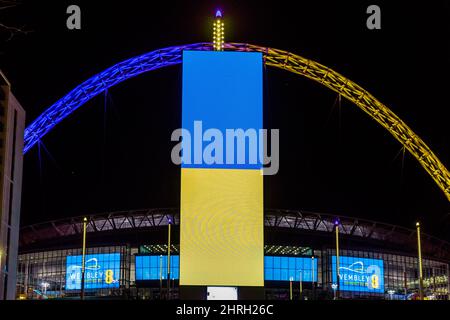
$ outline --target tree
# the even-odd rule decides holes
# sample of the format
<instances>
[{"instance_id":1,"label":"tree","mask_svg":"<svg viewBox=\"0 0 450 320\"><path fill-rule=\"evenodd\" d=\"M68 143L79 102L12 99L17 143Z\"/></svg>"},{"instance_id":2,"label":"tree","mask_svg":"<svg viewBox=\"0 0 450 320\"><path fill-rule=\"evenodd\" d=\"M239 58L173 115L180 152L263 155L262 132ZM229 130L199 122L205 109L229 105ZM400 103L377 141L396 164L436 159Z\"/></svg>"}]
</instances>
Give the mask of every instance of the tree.
<instances>
[{"instance_id":1,"label":"tree","mask_svg":"<svg viewBox=\"0 0 450 320\"><path fill-rule=\"evenodd\" d=\"M6 10L8 11L22 4L16 0L0 0L0 43L7 42L14 38L18 34L26 34L32 31L27 30L25 26L16 26L5 23L2 22L2 16Z\"/></svg>"}]
</instances>

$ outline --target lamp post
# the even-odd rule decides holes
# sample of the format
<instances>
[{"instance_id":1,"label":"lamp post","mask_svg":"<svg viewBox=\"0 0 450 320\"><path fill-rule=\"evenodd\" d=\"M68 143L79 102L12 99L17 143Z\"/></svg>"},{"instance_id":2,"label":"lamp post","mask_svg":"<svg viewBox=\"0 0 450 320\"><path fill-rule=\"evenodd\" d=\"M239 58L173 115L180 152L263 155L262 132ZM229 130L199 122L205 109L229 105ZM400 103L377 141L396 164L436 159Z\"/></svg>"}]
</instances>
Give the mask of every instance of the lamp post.
<instances>
[{"instance_id":1,"label":"lamp post","mask_svg":"<svg viewBox=\"0 0 450 320\"><path fill-rule=\"evenodd\" d=\"M403 300L407 300L407 295L408 289L407 278L406 267L404 267L403 269L403 273L404 289L404 295L405 299Z\"/></svg>"},{"instance_id":2,"label":"lamp post","mask_svg":"<svg viewBox=\"0 0 450 320\"><path fill-rule=\"evenodd\" d=\"M163 262L162 255L160 255L160 267L159 269L160 273L159 271L160 285L160 293L159 291L160 298L161 300L162 292L162 276Z\"/></svg>"},{"instance_id":3,"label":"lamp post","mask_svg":"<svg viewBox=\"0 0 450 320\"><path fill-rule=\"evenodd\" d=\"M3 272L2 257L2 250L0 247L0 279L3 279ZM6 297L3 298L6 300Z\"/></svg>"},{"instance_id":4,"label":"lamp post","mask_svg":"<svg viewBox=\"0 0 450 320\"><path fill-rule=\"evenodd\" d=\"M390 300L393 300L393 296L395 292L394 290L388 290L388 293L390 297Z\"/></svg>"},{"instance_id":5,"label":"lamp post","mask_svg":"<svg viewBox=\"0 0 450 320\"><path fill-rule=\"evenodd\" d=\"M450 269L448 263L446 267L447 281L447 297L450 302Z\"/></svg>"},{"instance_id":6,"label":"lamp post","mask_svg":"<svg viewBox=\"0 0 450 320\"><path fill-rule=\"evenodd\" d=\"M291 275L290 280L290 300L294 299L293 298L293 290L292 286L293 278Z\"/></svg>"},{"instance_id":7,"label":"lamp post","mask_svg":"<svg viewBox=\"0 0 450 320\"><path fill-rule=\"evenodd\" d=\"M419 294L420 300L423 300L423 274L422 263L421 244L420 228L420 224L418 221L416 224L417 232L418 252L419 275Z\"/></svg>"},{"instance_id":8,"label":"lamp post","mask_svg":"<svg viewBox=\"0 0 450 320\"><path fill-rule=\"evenodd\" d=\"M335 224L336 242L336 275L337 279L336 284L337 284L336 295L336 300L339 299L340 283L340 276L339 249L339 221L337 218L334 223Z\"/></svg>"},{"instance_id":9,"label":"lamp post","mask_svg":"<svg viewBox=\"0 0 450 320\"><path fill-rule=\"evenodd\" d=\"M299 299L302 300L302 294L303 290L302 281L302 270L299 270Z\"/></svg>"},{"instance_id":10,"label":"lamp post","mask_svg":"<svg viewBox=\"0 0 450 320\"><path fill-rule=\"evenodd\" d=\"M82 267L81 286L81 300L84 300L85 292L85 265L86 245L86 233L87 221L87 217L84 217L83 220L83 234L82 253Z\"/></svg>"},{"instance_id":11,"label":"lamp post","mask_svg":"<svg viewBox=\"0 0 450 320\"><path fill-rule=\"evenodd\" d=\"M0 276L1 278L3 273L2 258L2 250L0 247Z\"/></svg>"},{"instance_id":12,"label":"lamp post","mask_svg":"<svg viewBox=\"0 0 450 320\"><path fill-rule=\"evenodd\" d=\"M311 274L312 280L312 296L314 300L315 298L315 281L314 281L315 279L314 275L315 271L315 264L314 266L315 259L314 254L311 258L311 262L312 276Z\"/></svg>"},{"instance_id":13,"label":"lamp post","mask_svg":"<svg viewBox=\"0 0 450 320\"><path fill-rule=\"evenodd\" d=\"M47 292L47 288L51 285L47 282L42 282L41 285L43 289L44 294L45 296Z\"/></svg>"},{"instance_id":14,"label":"lamp post","mask_svg":"<svg viewBox=\"0 0 450 320\"><path fill-rule=\"evenodd\" d=\"M338 284L334 283L330 286L332 287L334 296L334 300L336 300L336 293L337 285Z\"/></svg>"},{"instance_id":15,"label":"lamp post","mask_svg":"<svg viewBox=\"0 0 450 320\"><path fill-rule=\"evenodd\" d=\"M171 238L171 228L172 220L170 216L168 219L168 238L167 257L167 299L170 299L170 264Z\"/></svg>"}]
</instances>

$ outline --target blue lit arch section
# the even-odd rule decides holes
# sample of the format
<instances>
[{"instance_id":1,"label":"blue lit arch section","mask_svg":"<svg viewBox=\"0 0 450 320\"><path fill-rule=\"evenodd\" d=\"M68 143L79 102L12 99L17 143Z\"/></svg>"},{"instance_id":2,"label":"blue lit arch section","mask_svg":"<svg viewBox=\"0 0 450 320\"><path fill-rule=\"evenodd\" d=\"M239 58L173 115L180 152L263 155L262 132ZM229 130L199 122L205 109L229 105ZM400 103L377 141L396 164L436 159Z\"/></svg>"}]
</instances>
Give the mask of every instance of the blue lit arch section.
<instances>
[{"instance_id":1,"label":"blue lit arch section","mask_svg":"<svg viewBox=\"0 0 450 320\"><path fill-rule=\"evenodd\" d=\"M235 43L224 44L224 50L243 51L255 51L263 53L265 65L274 67L298 74L319 83L332 90L353 103L384 128L412 154L450 201L450 173L443 164L428 146L413 130L385 105L363 88L354 82L335 71L319 63L286 51L249 44ZM145 72L181 63L183 50L202 50L209 51L213 50L213 43L197 43L160 49L121 62L92 77L78 86L46 110L24 130L24 153L28 152L46 134L56 125L85 103L114 85Z\"/></svg>"},{"instance_id":2,"label":"blue lit arch section","mask_svg":"<svg viewBox=\"0 0 450 320\"><path fill-rule=\"evenodd\" d=\"M182 62L182 52L185 50L212 50L212 45L209 43L197 43L186 45L169 47L153 51L121 62L90 78L75 88L47 109L25 129L24 136L24 154L28 152L33 146L55 126L77 109L91 99L108 89L128 79L149 71L178 64Z\"/></svg>"}]
</instances>

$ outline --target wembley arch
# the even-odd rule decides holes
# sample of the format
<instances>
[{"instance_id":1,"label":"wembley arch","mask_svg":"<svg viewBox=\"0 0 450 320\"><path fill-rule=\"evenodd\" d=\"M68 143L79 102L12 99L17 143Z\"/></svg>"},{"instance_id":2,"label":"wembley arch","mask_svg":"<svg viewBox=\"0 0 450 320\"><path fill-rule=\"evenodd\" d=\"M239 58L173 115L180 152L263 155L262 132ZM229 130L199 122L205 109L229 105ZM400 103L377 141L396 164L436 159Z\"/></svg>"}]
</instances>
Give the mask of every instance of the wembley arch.
<instances>
[{"instance_id":1,"label":"wembley arch","mask_svg":"<svg viewBox=\"0 0 450 320\"><path fill-rule=\"evenodd\" d=\"M417 134L391 110L359 85L335 71L314 61L286 51L249 44L237 43L224 43L224 49L233 51L262 52L264 59L265 65L274 67L298 74L321 84L337 93L357 106L384 128L410 152L432 178L450 202L450 173L440 160ZM183 50L198 50L211 51L215 49L212 43L197 43L163 48L120 62L87 80L75 88L47 109L25 129L24 138L24 153L28 152L46 134L56 125L85 103L114 85L145 72L181 63Z\"/></svg>"}]
</instances>

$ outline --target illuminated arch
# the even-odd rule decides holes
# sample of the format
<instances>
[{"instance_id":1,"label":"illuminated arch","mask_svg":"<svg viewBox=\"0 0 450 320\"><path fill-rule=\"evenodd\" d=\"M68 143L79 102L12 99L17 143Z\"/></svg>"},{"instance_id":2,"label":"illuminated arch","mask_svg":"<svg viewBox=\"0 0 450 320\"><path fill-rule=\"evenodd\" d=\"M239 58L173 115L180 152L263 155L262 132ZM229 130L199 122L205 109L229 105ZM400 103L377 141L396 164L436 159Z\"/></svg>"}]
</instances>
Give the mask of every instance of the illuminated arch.
<instances>
[{"instance_id":1,"label":"illuminated arch","mask_svg":"<svg viewBox=\"0 0 450 320\"><path fill-rule=\"evenodd\" d=\"M341 95L352 102L385 128L414 156L433 179L450 201L450 173L426 144L395 114L387 107L360 86L331 69L316 62L288 52L276 49L247 44L235 43L225 44L225 50L240 51L257 51L263 53L266 65L286 70L301 75L318 82ZM89 100L103 92L110 87L139 74L164 67L181 63L183 50L204 50L209 51L213 49L212 43L199 43L180 46L170 47L150 52L119 63L92 77L78 86L46 110L25 129L25 135L24 154L32 147L48 132L57 124Z\"/></svg>"}]
</instances>

